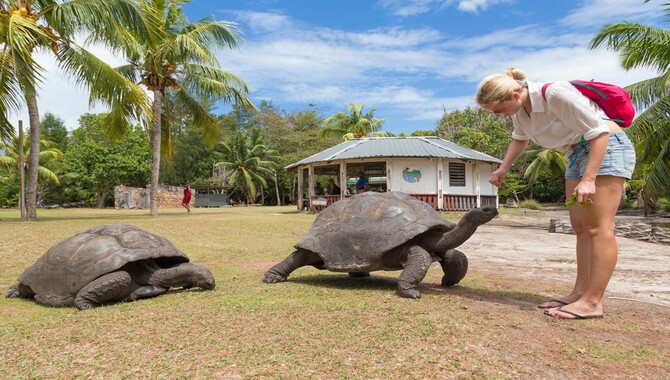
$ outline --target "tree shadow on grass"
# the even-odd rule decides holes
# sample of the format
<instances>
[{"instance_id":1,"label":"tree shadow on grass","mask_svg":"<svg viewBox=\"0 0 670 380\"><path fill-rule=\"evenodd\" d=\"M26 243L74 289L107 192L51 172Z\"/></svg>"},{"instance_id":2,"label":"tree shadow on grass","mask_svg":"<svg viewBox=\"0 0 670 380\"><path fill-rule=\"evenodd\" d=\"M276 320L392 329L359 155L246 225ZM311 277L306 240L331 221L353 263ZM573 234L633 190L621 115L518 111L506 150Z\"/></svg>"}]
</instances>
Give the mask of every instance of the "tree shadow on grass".
<instances>
[{"instance_id":1,"label":"tree shadow on grass","mask_svg":"<svg viewBox=\"0 0 670 380\"><path fill-rule=\"evenodd\" d=\"M417 290L424 296L433 296L448 295L466 298L476 301L489 302L515 306L525 310L531 310L536 308L537 304L548 301L546 296L528 292L500 289L489 289L459 284L449 287L443 287L438 283L424 282L418 285ZM334 288L344 290L360 290L365 289L383 291L396 292L399 278L382 276L373 273L370 277L353 278L345 274L334 274L298 276L289 278L288 282L328 288Z\"/></svg>"}]
</instances>

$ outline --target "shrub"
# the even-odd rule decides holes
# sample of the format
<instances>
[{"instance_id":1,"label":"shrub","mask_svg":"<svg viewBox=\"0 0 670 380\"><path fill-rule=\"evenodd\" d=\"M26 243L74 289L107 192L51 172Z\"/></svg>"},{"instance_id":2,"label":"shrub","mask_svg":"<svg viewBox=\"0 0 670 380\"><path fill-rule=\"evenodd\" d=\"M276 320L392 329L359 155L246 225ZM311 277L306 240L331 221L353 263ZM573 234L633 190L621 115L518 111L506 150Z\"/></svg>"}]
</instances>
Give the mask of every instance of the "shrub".
<instances>
[{"instance_id":1,"label":"shrub","mask_svg":"<svg viewBox=\"0 0 670 380\"><path fill-rule=\"evenodd\" d=\"M665 211L670 212L670 198L660 198L658 201L659 204L662 210L663 209Z\"/></svg>"},{"instance_id":2,"label":"shrub","mask_svg":"<svg viewBox=\"0 0 670 380\"><path fill-rule=\"evenodd\" d=\"M533 199L528 199L530 200L524 200L520 202L520 206L521 208L525 208L533 210L538 210L542 208L541 204L537 201Z\"/></svg>"},{"instance_id":3,"label":"shrub","mask_svg":"<svg viewBox=\"0 0 670 380\"><path fill-rule=\"evenodd\" d=\"M636 202L635 200L628 198L624 198L626 199L622 199L619 205L619 209L631 209L636 207Z\"/></svg>"}]
</instances>

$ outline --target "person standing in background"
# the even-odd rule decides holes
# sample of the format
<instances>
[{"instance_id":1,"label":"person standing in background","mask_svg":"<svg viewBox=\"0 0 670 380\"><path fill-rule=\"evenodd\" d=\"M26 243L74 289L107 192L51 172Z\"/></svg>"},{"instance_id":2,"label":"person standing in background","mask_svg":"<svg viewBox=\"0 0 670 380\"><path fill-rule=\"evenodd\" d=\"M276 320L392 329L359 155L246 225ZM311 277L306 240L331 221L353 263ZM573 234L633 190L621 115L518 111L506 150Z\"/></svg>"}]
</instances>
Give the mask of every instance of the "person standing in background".
<instances>
[{"instance_id":1,"label":"person standing in background","mask_svg":"<svg viewBox=\"0 0 670 380\"><path fill-rule=\"evenodd\" d=\"M357 180L356 187L356 193L362 193L366 191L367 191L368 185L368 181L365 176L363 172L360 172L358 182Z\"/></svg>"},{"instance_id":2,"label":"person standing in background","mask_svg":"<svg viewBox=\"0 0 670 380\"><path fill-rule=\"evenodd\" d=\"M183 189L183 193L182 206L187 209L187 213L191 213L190 203L192 194L188 183L185 183Z\"/></svg>"},{"instance_id":3,"label":"person standing in background","mask_svg":"<svg viewBox=\"0 0 670 380\"><path fill-rule=\"evenodd\" d=\"M340 191L341 192L339 185L338 187L337 185L331 177L328 181L327 194L330 195L340 195Z\"/></svg>"}]
</instances>

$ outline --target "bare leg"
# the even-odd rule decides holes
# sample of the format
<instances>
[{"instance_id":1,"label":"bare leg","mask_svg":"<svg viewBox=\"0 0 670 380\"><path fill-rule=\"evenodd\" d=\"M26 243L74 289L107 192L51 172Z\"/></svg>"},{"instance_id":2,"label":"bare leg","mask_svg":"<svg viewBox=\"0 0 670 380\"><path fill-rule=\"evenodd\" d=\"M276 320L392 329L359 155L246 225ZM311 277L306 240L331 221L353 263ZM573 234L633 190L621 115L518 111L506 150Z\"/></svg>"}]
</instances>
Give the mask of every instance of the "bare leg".
<instances>
[{"instance_id":1,"label":"bare leg","mask_svg":"<svg viewBox=\"0 0 670 380\"><path fill-rule=\"evenodd\" d=\"M264 282L269 283L273 283L285 281L291 272L301 267L309 265L317 265L323 263L320 257L316 254L310 251L299 249L287 257L281 262L275 265L264 274Z\"/></svg>"},{"instance_id":2,"label":"bare leg","mask_svg":"<svg viewBox=\"0 0 670 380\"><path fill-rule=\"evenodd\" d=\"M596 193L591 196L593 203L585 208L576 205L569 208L572 226L577 236L577 278L572 292L567 296L559 299L569 303L562 309L584 316L595 316L603 314L602 298L616 265L618 253L614 232L615 217L622 194L624 178L609 176L597 176L596 181ZM566 183L566 194L571 194L578 181L569 179ZM568 313L562 313L556 309L551 309L549 313L566 318L572 318Z\"/></svg>"},{"instance_id":3,"label":"bare leg","mask_svg":"<svg viewBox=\"0 0 670 380\"><path fill-rule=\"evenodd\" d=\"M420 298L421 296L420 292L416 290L416 286L423 280L432 262L432 257L428 252L419 246L411 246L409 250L406 263L402 272L399 278L398 289L400 296L407 298Z\"/></svg>"},{"instance_id":4,"label":"bare leg","mask_svg":"<svg viewBox=\"0 0 670 380\"><path fill-rule=\"evenodd\" d=\"M585 291L588 285L589 280L591 239L590 235L587 233L583 224L583 220L586 209L578 205L568 207L568 209L572 228L576 235L576 249L577 273L574 287L571 293L565 296L557 298L539 305L540 308L554 308L563 306L577 301ZM577 180L566 180L566 186L565 190L566 198L570 197L579 181ZM593 204L588 207L589 211L593 206ZM595 198L595 195L590 198Z\"/></svg>"}]
</instances>

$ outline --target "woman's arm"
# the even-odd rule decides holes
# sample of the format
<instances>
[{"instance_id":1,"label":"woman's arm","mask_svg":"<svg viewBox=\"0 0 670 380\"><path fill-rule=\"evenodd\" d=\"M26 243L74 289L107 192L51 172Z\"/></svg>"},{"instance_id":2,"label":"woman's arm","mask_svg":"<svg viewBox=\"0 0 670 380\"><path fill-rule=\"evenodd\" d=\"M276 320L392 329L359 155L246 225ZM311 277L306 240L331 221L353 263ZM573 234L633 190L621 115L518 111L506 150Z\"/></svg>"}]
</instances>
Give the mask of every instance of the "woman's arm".
<instances>
[{"instance_id":1,"label":"woman's arm","mask_svg":"<svg viewBox=\"0 0 670 380\"><path fill-rule=\"evenodd\" d=\"M500 187L509 169L519 157L525 150L529 144L529 140L519 140L513 139L506 153L502 163L499 168L490 175L489 182L495 186Z\"/></svg>"},{"instance_id":2,"label":"woman's arm","mask_svg":"<svg viewBox=\"0 0 670 380\"><path fill-rule=\"evenodd\" d=\"M590 195L595 194L596 190L595 182L597 174L604 159L607 149L609 138L609 133L602 133L597 137L589 141L590 150L586 167L583 175L574 190L577 195L577 202L585 202L589 199Z\"/></svg>"}]
</instances>

